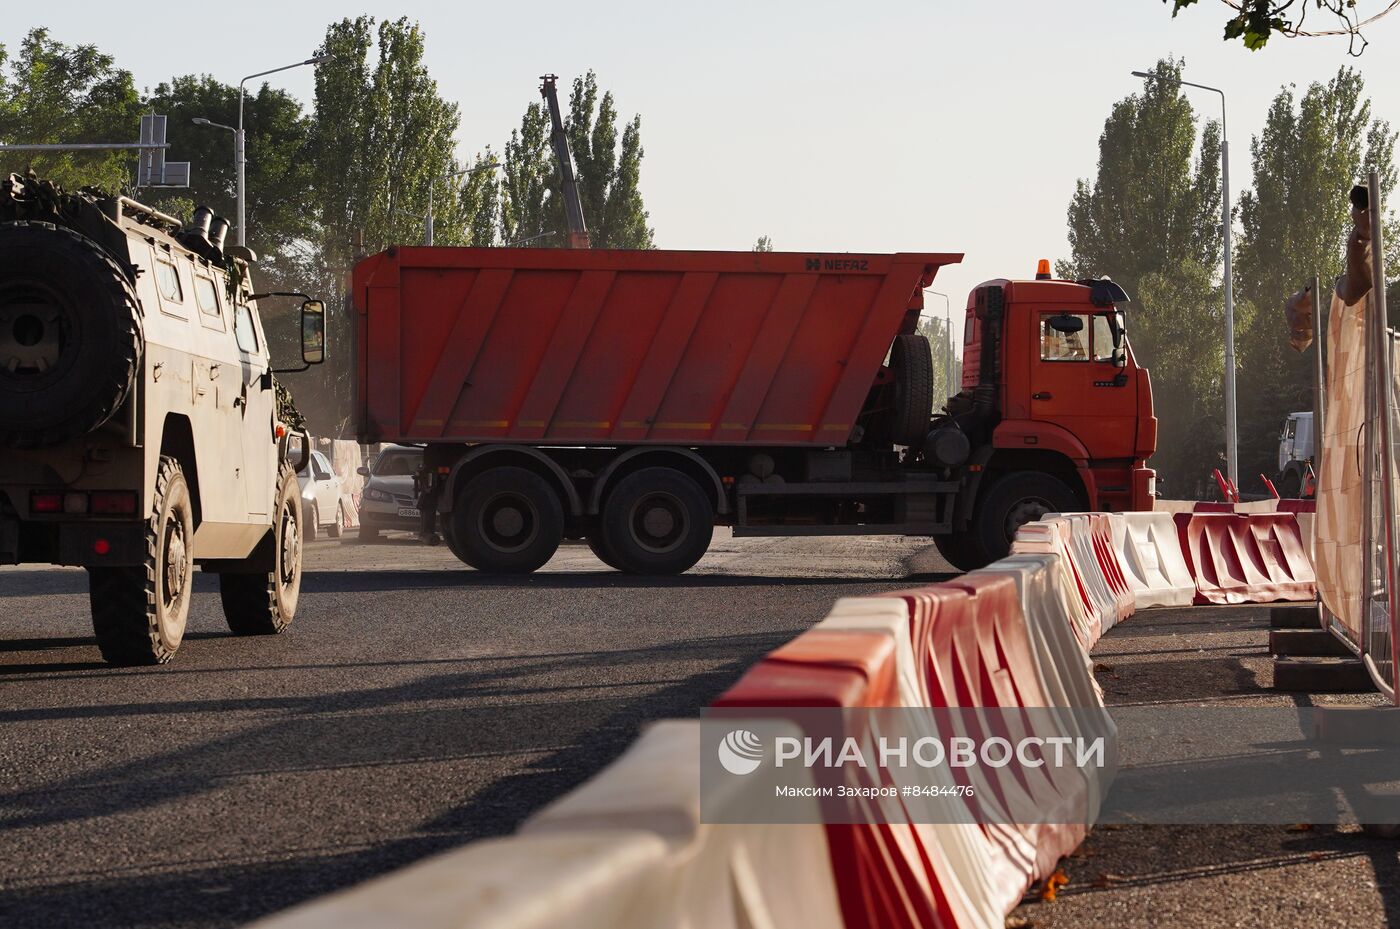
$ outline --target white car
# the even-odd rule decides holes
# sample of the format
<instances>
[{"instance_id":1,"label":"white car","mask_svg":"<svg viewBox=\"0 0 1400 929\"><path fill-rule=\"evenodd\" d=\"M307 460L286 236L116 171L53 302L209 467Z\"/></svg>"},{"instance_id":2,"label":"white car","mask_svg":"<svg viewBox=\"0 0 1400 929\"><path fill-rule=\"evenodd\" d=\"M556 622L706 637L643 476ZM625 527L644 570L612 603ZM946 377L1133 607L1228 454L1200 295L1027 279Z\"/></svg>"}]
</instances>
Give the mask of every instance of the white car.
<instances>
[{"instance_id":1,"label":"white car","mask_svg":"<svg viewBox=\"0 0 1400 929\"><path fill-rule=\"evenodd\" d=\"M341 483L325 455L313 449L309 466L297 475L302 503L305 541L314 541L320 529L325 529L330 538L340 538L344 522L344 511L341 499Z\"/></svg>"}]
</instances>

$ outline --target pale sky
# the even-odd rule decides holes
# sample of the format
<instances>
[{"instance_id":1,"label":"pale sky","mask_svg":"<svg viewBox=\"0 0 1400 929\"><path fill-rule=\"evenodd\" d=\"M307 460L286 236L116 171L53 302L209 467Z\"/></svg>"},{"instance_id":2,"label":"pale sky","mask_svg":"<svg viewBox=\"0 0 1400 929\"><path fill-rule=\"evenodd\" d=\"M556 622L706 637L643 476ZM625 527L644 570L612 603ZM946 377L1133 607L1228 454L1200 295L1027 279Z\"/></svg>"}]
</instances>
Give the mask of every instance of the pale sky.
<instances>
[{"instance_id":1,"label":"pale sky","mask_svg":"<svg viewBox=\"0 0 1400 929\"><path fill-rule=\"evenodd\" d=\"M1146 70L1166 54L1187 58L1185 78L1227 90L1234 193L1250 186L1249 146L1279 85L1326 80L1345 62L1360 68L1377 115L1399 125L1400 61L1400 11L1368 29L1371 46L1360 59L1347 59L1345 39L1275 39L1260 53L1220 39L1226 6L1205 0L1173 20L1161 0L749 0L680 5L656 0L509 3L333 2L326 0L168 5L161 10L138 5L48 0L0 20L0 41L12 46L31 25L47 25L61 42L95 42L148 88L176 73L207 72L227 82L307 56L317 47L328 21L359 14L418 20L427 32L427 62L444 95L461 105L460 148L464 157L489 144L498 151L548 71L569 79L591 67L616 98L622 116L643 115L642 189L660 248L747 249L764 233L783 251L965 251L965 263L940 274L934 286L952 295L955 321L969 289L987 278L1031 276L1037 259L1066 257L1065 212L1077 178L1094 176L1099 132L1113 102L1141 86L1129 71ZM271 78L309 104L313 84L308 68ZM1198 113L1218 115L1217 95L1191 91ZM1384 0L1360 0L1363 11L1379 10Z\"/></svg>"}]
</instances>

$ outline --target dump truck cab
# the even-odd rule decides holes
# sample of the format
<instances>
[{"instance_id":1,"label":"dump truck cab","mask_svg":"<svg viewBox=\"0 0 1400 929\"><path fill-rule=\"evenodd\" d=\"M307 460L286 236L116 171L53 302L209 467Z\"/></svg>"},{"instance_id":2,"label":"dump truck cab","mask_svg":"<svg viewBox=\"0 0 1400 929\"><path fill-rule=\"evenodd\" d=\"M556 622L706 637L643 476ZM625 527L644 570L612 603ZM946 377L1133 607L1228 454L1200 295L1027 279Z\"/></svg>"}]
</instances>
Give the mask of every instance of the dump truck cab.
<instances>
[{"instance_id":1,"label":"dump truck cab","mask_svg":"<svg viewBox=\"0 0 1400 929\"><path fill-rule=\"evenodd\" d=\"M293 618L299 592L302 527L296 480L268 344L250 277L251 251L223 245L228 223L202 207L189 225L120 195L70 194L35 179L12 176L0 185L0 564L43 563L86 568L94 629L103 656L115 664L158 664L171 658L182 642L196 567L220 574L220 597L229 626L237 634L279 633ZM323 306L303 298L303 362L312 364L324 356Z\"/></svg>"},{"instance_id":2,"label":"dump truck cab","mask_svg":"<svg viewBox=\"0 0 1400 929\"><path fill-rule=\"evenodd\" d=\"M992 488L1000 488L998 497L1015 496L1008 484L1027 483L1027 498L1013 503L1009 520L1023 522L1059 507L1032 487L1047 483L1031 475L1045 475L1072 492L1074 509L1115 511L1152 509L1155 492L1155 472L1145 465L1157 446L1149 371L1139 366L1127 336L1127 294L1111 280L1053 281L1045 271L1035 280L991 280L975 287L969 297L965 319L962 391L948 401L944 415L935 418L929 446L941 430L962 430L971 449L960 470L967 492L961 495L945 553L967 563L1001 555L1002 547L991 542L990 531L999 515L984 512Z\"/></svg>"}]
</instances>

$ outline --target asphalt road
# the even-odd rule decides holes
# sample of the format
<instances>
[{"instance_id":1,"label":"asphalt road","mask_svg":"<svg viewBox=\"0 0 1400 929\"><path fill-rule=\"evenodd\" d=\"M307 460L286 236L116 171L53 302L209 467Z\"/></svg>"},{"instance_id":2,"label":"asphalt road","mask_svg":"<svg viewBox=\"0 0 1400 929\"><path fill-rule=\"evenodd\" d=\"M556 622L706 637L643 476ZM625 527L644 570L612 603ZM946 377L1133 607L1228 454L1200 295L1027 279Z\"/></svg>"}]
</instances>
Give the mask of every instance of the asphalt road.
<instances>
[{"instance_id":1,"label":"asphalt road","mask_svg":"<svg viewBox=\"0 0 1400 929\"><path fill-rule=\"evenodd\" d=\"M835 598L897 588L916 545L901 539L717 540L693 573L674 579L634 579L608 571L583 547L566 547L543 572L523 579L490 579L465 569L444 550L399 539L374 545L322 542L311 545L298 618L283 636L237 640L226 633L211 577L198 577L187 639L172 665L116 670L101 663L90 633L85 574L73 569L0 568L0 927L210 927L235 925L475 839L509 832L525 815L590 776L622 751L646 720L693 715L762 655L821 618Z\"/></svg>"}]
</instances>

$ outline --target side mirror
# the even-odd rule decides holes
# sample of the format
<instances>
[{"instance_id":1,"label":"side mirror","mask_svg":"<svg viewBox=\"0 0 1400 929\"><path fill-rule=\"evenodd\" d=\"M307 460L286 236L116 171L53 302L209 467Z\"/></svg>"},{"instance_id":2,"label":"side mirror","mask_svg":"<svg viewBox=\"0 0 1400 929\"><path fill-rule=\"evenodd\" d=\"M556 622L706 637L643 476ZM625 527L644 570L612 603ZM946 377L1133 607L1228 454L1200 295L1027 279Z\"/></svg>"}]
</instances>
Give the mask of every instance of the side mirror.
<instances>
[{"instance_id":1,"label":"side mirror","mask_svg":"<svg viewBox=\"0 0 1400 929\"><path fill-rule=\"evenodd\" d=\"M320 364L325 360L326 344L325 319L325 304L319 300L305 300L301 307L301 323L302 357L305 364L309 365Z\"/></svg>"},{"instance_id":2,"label":"side mirror","mask_svg":"<svg viewBox=\"0 0 1400 929\"><path fill-rule=\"evenodd\" d=\"M361 466L357 468L357 472L360 476L367 477L372 476L369 468L365 466Z\"/></svg>"},{"instance_id":3,"label":"side mirror","mask_svg":"<svg viewBox=\"0 0 1400 929\"><path fill-rule=\"evenodd\" d=\"M1079 317L1068 314L1060 314L1049 318L1049 324L1054 331L1064 334L1068 334L1081 332L1085 326L1083 320Z\"/></svg>"}]
</instances>

